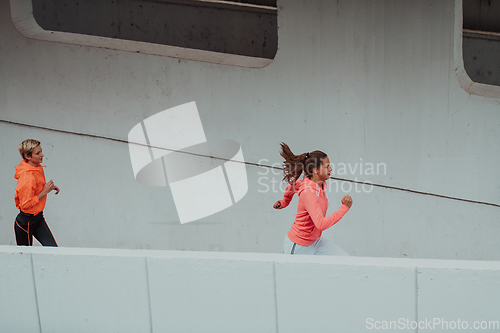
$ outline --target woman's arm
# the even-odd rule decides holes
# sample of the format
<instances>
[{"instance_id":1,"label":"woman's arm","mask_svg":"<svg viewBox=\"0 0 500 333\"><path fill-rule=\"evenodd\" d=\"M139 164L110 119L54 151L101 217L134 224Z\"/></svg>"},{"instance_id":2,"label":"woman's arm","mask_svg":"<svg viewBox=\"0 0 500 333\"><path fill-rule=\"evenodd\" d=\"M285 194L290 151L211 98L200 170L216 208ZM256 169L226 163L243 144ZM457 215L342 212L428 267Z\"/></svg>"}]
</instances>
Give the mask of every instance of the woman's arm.
<instances>
[{"instance_id":1,"label":"woman's arm","mask_svg":"<svg viewBox=\"0 0 500 333\"><path fill-rule=\"evenodd\" d=\"M35 194L36 181L34 175L27 174L22 176L18 181L22 186L17 190L18 192L19 202L21 210L27 210L34 206L45 196L51 191L55 189L57 194L59 191L58 187L54 185L52 180L44 185L44 187L40 193Z\"/></svg>"},{"instance_id":2,"label":"woman's arm","mask_svg":"<svg viewBox=\"0 0 500 333\"><path fill-rule=\"evenodd\" d=\"M45 184L43 189L42 190L37 196L39 200L42 199L42 198L53 190L56 190L56 194L60 193L59 192L59 188L56 186L54 184L52 180L49 181L49 182Z\"/></svg>"},{"instance_id":3,"label":"woman's arm","mask_svg":"<svg viewBox=\"0 0 500 333\"><path fill-rule=\"evenodd\" d=\"M323 213L321 209L318 201L317 194L313 191L304 191L301 195L300 199L304 201L305 207L314 223L316 227L321 231L325 230L332 226L340 220L350 208L352 204L352 198L346 194L342 200L342 206L338 210L326 217Z\"/></svg>"},{"instance_id":4,"label":"woman's arm","mask_svg":"<svg viewBox=\"0 0 500 333\"><path fill-rule=\"evenodd\" d=\"M40 196L35 194L35 186L36 182L34 176L30 174L23 174L18 180L18 184L16 188L18 194L20 209L23 210L27 210L36 205L43 196L39 197Z\"/></svg>"},{"instance_id":5,"label":"woman's arm","mask_svg":"<svg viewBox=\"0 0 500 333\"><path fill-rule=\"evenodd\" d=\"M287 207L293 198L293 197L295 193L294 186L296 184L289 184L286 189L284 195L284 199L280 200L277 201L273 206L273 208L277 209L281 209Z\"/></svg>"}]
</instances>

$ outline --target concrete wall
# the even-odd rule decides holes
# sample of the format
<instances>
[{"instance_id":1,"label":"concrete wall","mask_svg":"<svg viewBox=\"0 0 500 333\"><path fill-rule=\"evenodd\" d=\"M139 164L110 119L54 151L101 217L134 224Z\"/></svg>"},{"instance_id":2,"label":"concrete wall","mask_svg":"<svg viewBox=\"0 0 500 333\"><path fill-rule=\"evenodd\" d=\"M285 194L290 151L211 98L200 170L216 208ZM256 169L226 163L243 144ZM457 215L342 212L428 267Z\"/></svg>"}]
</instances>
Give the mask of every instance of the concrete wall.
<instances>
[{"instance_id":1,"label":"concrete wall","mask_svg":"<svg viewBox=\"0 0 500 333\"><path fill-rule=\"evenodd\" d=\"M455 261L414 259L292 256L277 254L255 254L66 248L22 248L0 245L0 259L4 265L0 275L0 331L5 332L150 332L309 332L317 331L360 332L382 329L386 324L405 332L417 332L415 325L436 331L447 331L443 325L466 325L469 329L490 324L488 331L498 331L500 324L497 310L500 305L500 264L496 262Z\"/></svg>"},{"instance_id":2,"label":"concrete wall","mask_svg":"<svg viewBox=\"0 0 500 333\"><path fill-rule=\"evenodd\" d=\"M144 119L166 109L196 100L207 139L230 139L240 143L246 162L272 164L281 162L278 143L284 140L298 153L319 149L327 152L337 171L333 176L493 204L500 203L500 184L497 176L500 151L500 87L472 84L464 72L461 51L461 2L449 1L315 1L291 0L278 3L279 49L272 63L260 70L24 38L11 22L9 0L0 0L0 152L3 160L0 164L0 244L15 244L12 223L17 213L14 204L14 166L21 161L16 149L21 140L31 137L41 140L44 148L47 179L53 179L62 190L58 197L50 193L44 213L60 246L79 247L247 252L280 252L283 238L294 218L296 200L286 210L274 211L271 205L283 195L277 186L282 176L272 174L271 169L247 165L248 194L225 211L181 226L169 187L144 187L134 180L126 141L129 130ZM345 192L354 198L353 208L340 223L323 234L354 256L499 260L499 207L379 187L366 191L347 182L341 187L332 182L329 194L330 212L337 208ZM386 168L367 175L366 166L383 162ZM24 127L6 121L47 128ZM352 168L341 172L341 162ZM95 138L87 135L106 137L114 140Z\"/></svg>"}]
</instances>

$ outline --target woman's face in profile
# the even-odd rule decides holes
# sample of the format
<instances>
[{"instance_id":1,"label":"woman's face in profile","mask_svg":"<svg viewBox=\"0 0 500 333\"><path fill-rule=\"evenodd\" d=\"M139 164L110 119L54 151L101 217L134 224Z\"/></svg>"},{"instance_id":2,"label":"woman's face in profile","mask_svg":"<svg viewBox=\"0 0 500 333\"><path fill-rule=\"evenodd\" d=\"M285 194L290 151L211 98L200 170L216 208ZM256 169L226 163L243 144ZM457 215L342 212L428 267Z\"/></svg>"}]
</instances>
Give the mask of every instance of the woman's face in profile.
<instances>
[{"instance_id":1,"label":"woman's face in profile","mask_svg":"<svg viewBox=\"0 0 500 333\"><path fill-rule=\"evenodd\" d=\"M322 163L320 167L318 169L318 176L320 180L324 181L328 179L329 179L332 168L330 165L330 161L328 157L326 157L322 159Z\"/></svg>"},{"instance_id":2,"label":"woman's face in profile","mask_svg":"<svg viewBox=\"0 0 500 333\"><path fill-rule=\"evenodd\" d=\"M30 164L33 166L37 166L38 164L43 162L43 160L44 154L43 156L41 145L36 146L33 151L31 156L26 156L27 159L29 164Z\"/></svg>"}]
</instances>

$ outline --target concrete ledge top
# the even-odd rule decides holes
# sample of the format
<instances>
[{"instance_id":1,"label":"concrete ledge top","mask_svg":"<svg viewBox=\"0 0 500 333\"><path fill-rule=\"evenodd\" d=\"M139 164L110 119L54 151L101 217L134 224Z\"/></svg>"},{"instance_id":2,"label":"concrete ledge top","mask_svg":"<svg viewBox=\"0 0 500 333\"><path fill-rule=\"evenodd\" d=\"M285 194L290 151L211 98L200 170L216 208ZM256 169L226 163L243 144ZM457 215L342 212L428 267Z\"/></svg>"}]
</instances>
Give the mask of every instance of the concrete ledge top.
<instances>
[{"instance_id":1,"label":"concrete ledge top","mask_svg":"<svg viewBox=\"0 0 500 333\"><path fill-rule=\"evenodd\" d=\"M134 250L128 249L89 248L39 247L22 247L16 246L0 245L0 253L15 254L40 254L55 255L88 256L127 257L134 257L168 259L194 259L211 260L252 261L282 263L311 264L330 264L346 266L367 266L413 268L434 268L488 270L500 270L500 262L496 261L445 260L437 259L388 258L372 257L356 257L312 256L302 256L298 255L294 256L275 253L254 253L220 252L182 251L153 250L139 249Z\"/></svg>"}]
</instances>

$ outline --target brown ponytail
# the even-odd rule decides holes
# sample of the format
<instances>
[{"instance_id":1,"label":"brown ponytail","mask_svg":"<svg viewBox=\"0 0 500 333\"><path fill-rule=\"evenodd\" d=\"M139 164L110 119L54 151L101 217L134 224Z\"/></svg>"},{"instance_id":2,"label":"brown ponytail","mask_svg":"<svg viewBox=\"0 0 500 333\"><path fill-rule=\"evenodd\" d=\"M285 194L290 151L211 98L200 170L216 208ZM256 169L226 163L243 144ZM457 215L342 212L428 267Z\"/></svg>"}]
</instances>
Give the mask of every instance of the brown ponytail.
<instances>
[{"instance_id":1,"label":"brown ponytail","mask_svg":"<svg viewBox=\"0 0 500 333\"><path fill-rule=\"evenodd\" d=\"M317 150L312 152L304 153L300 155L294 155L290 149L288 145L282 142L280 145L281 147L280 155L284 158L283 167L283 172L284 176L283 181L288 183L292 183L299 179L303 172L305 173L308 178L312 177L312 172L313 168L318 168L321 166L323 157L324 158L328 156L325 153Z\"/></svg>"}]
</instances>

